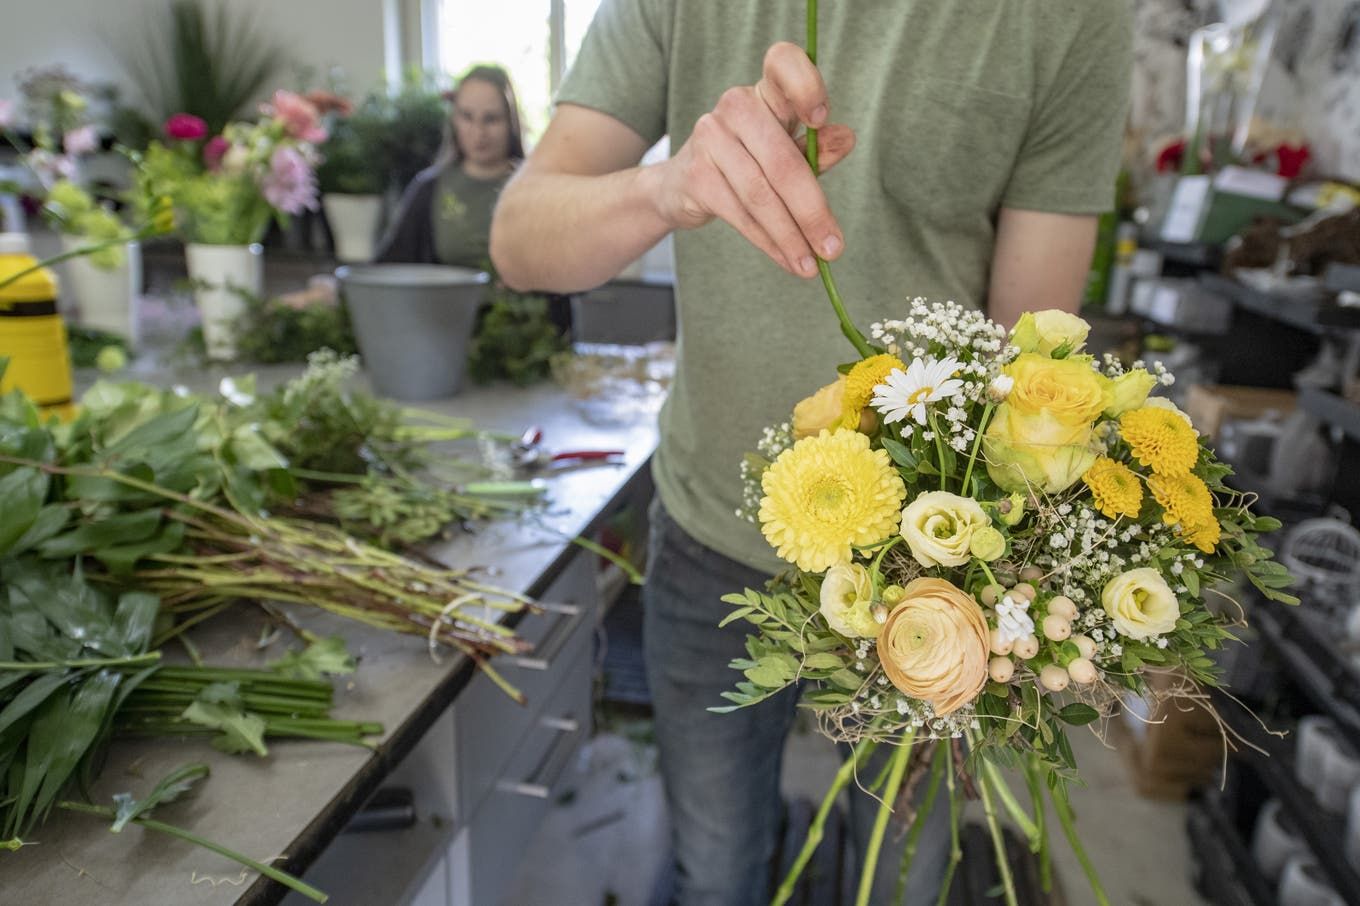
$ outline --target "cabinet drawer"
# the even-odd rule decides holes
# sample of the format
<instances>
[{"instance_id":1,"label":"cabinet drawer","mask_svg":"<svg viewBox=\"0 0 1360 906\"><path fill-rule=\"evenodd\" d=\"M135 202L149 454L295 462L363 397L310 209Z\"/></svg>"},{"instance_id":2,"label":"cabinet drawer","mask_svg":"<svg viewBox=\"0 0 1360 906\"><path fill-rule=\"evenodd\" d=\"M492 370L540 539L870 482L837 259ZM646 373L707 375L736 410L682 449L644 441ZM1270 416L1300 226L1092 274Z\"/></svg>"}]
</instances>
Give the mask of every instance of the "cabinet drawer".
<instances>
[{"instance_id":1,"label":"cabinet drawer","mask_svg":"<svg viewBox=\"0 0 1360 906\"><path fill-rule=\"evenodd\" d=\"M521 636L535 643L535 650L523 658L498 657L493 663L497 670L528 698L526 706L515 705L486 675L476 675L454 704L454 729L458 783L458 823L475 813L521 741L563 684L568 673L584 664L588 683L594 625L597 615L594 558L583 554L577 556L541 599L555 609L527 617L521 624Z\"/></svg>"},{"instance_id":2,"label":"cabinet drawer","mask_svg":"<svg viewBox=\"0 0 1360 906\"><path fill-rule=\"evenodd\" d=\"M560 792L561 783L590 733L591 672L589 659L582 659L567 673L552 699L543 708L491 785L491 789L450 852L450 881L453 903L495 906L513 879L526 844Z\"/></svg>"}]
</instances>

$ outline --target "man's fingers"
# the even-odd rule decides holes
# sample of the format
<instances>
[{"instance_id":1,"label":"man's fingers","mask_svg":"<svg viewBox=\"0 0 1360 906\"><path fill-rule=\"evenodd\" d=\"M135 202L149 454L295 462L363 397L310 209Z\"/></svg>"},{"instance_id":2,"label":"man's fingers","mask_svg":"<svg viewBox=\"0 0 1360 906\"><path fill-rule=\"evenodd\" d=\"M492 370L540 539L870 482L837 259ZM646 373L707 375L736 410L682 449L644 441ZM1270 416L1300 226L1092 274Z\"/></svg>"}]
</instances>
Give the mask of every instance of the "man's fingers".
<instances>
[{"instance_id":1,"label":"man's fingers","mask_svg":"<svg viewBox=\"0 0 1360 906\"><path fill-rule=\"evenodd\" d=\"M817 129L826 122L829 110L827 89L820 73L802 48L788 42L780 42L770 47L764 58L761 84L757 85L760 95L790 133L795 122Z\"/></svg>"},{"instance_id":2,"label":"man's fingers","mask_svg":"<svg viewBox=\"0 0 1360 906\"><path fill-rule=\"evenodd\" d=\"M739 232L744 238L763 252L773 261L787 272L799 276L803 276L793 268L775 243L764 229L747 210L729 184L720 179L722 185L715 189L713 204L715 216L726 222Z\"/></svg>"},{"instance_id":3,"label":"man's fingers","mask_svg":"<svg viewBox=\"0 0 1360 906\"><path fill-rule=\"evenodd\" d=\"M818 163L819 173L825 173L852 151L856 143L856 134L848 125L832 124L818 129ZM805 156L807 140L805 135L798 138L797 145Z\"/></svg>"}]
</instances>

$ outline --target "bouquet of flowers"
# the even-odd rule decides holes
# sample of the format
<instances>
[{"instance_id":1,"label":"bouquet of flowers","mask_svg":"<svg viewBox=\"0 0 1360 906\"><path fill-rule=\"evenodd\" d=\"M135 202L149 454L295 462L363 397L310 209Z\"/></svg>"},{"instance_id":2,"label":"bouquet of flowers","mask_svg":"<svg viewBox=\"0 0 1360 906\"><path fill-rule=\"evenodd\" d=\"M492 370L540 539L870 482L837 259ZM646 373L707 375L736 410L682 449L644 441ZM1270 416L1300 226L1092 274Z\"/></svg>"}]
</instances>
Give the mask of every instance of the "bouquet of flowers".
<instances>
[{"instance_id":1,"label":"bouquet of flowers","mask_svg":"<svg viewBox=\"0 0 1360 906\"><path fill-rule=\"evenodd\" d=\"M1069 839L1078 848L1064 788L1078 776L1064 728L1108 718L1125 692L1146 693L1149 673L1181 672L1180 695L1196 697L1218 677L1210 652L1232 637L1229 620L1207 607L1204 596L1213 585L1241 573L1268 598L1297 603L1282 590L1291 578L1256 540L1279 523L1250 513L1245 496L1223 483L1230 474L1175 404L1148 393L1173 378L1163 369L1082 354L1088 324L1060 310L1025 314L1010 334L977 312L915 299L906 318L873 324L874 350L795 408L790 422L769 429L742 467L746 491L743 511L792 569L766 588L730 595L731 616L753 624L746 658L732 663L746 678L724 696L740 708L807 679L803 703L817 712L824 734L856 745L819 817L875 746L897 746L883 790L882 834L909 761L935 749L930 800L947 773L952 817L958 819L953 740L966 742L970 771L999 845L995 806L1002 805L1046 859L1041 792L1047 789ZM1020 768L1034 796L1032 814L1013 800L997 768ZM1004 857L998 859L1010 903L1015 896Z\"/></svg>"},{"instance_id":2,"label":"bouquet of flowers","mask_svg":"<svg viewBox=\"0 0 1360 906\"><path fill-rule=\"evenodd\" d=\"M892 753L871 790L882 802L864 862L857 903L868 904L885 827L915 781L928 782L904 849L899 901L918 835L943 783L947 789L953 841L949 878L960 857L958 822L964 788L981 796L1008 905L1018 902L997 816L1003 809L1028 838L1048 884L1047 798L1102 904L1109 902L1079 842L1066 790L1080 776L1064 729L1108 718L1126 693L1147 694L1153 672L1181 676L1176 694L1214 711L1203 690L1219 680L1211 652L1232 638L1232 618L1206 605L1212 587L1241 575L1267 598L1292 604L1289 574L1257 540L1280 523L1251 514L1248 497L1224 483L1231 473L1174 403L1149 394L1174 380L1163 368L1084 354L1089 324L1056 309L1024 314L1012 331L956 304L912 300L906 318L874 323L867 338L850 322L825 262L820 273L844 333L859 354L834 380L797 405L789 422L768 429L741 467L745 491L739 514L753 522L790 569L766 585L724 597L735 608L725 620L751 623L746 656L731 663L743 676L718 712L750 705L803 682L802 704L817 713L823 734L854 746L814 819L807 840L773 902L785 903L817 845L833 801L877 747ZM1032 801L1022 806L1002 778L1001 769L1020 770ZM809 131L808 160L817 173L817 133ZM809 3L809 48L815 47L815 1Z\"/></svg>"},{"instance_id":3,"label":"bouquet of flowers","mask_svg":"<svg viewBox=\"0 0 1360 906\"><path fill-rule=\"evenodd\" d=\"M196 116L180 113L169 118L163 126L166 142L152 142L144 154L136 156L138 192L147 206L168 200L173 209L176 229L186 241L212 245L247 245L261 239L272 216L286 222L287 216L318 208L318 196L315 168L320 160L315 148L327 138L317 106L296 93L279 90L260 110L264 117L257 123L235 122L227 124L219 135L209 137L206 123Z\"/></svg>"}]
</instances>

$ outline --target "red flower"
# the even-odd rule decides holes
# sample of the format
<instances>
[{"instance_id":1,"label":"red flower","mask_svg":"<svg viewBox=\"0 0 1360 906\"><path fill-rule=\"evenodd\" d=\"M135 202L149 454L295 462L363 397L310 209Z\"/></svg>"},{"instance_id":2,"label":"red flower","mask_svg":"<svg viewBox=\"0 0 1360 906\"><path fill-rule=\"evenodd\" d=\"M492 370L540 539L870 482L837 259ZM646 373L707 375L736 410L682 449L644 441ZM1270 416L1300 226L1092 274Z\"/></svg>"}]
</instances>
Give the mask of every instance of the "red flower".
<instances>
[{"instance_id":1,"label":"red flower","mask_svg":"<svg viewBox=\"0 0 1360 906\"><path fill-rule=\"evenodd\" d=\"M216 171L220 166L222 160L231 145L221 134L210 139L203 148L203 157L206 168L210 171Z\"/></svg>"},{"instance_id":2,"label":"red flower","mask_svg":"<svg viewBox=\"0 0 1360 906\"><path fill-rule=\"evenodd\" d=\"M1293 179L1297 178L1311 157L1311 151L1307 144L1294 145L1282 144L1275 149L1275 153L1278 160L1277 174L1287 179Z\"/></svg>"},{"instance_id":3,"label":"red flower","mask_svg":"<svg viewBox=\"0 0 1360 906\"><path fill-rule=\"evenodd\" d=\"M173 140L195 141L204 138L207 134L207 123L202 119L191 114L179 113L168 118L163 127L164 132L167 137Z\"/></svg>"},{"instance_id":4,"label":"red flower","mask_svg":"<svg viewBox=\"0 0 1360 906\"><path fill-rule=\"evenodd\" d=\"M1179 170L1182 164L1187 144L1184 139L1176 139L1164 146L1156 157L1156 169L1159 173Z\"/></svg>"}]
</instances>

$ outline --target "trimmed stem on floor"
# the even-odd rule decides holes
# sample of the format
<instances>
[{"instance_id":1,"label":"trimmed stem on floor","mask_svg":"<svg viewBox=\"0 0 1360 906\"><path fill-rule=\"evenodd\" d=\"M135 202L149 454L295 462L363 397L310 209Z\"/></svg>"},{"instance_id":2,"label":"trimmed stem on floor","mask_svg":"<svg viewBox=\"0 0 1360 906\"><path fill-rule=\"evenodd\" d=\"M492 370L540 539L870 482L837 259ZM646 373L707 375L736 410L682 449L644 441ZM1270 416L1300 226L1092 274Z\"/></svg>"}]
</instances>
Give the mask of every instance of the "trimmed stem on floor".
<instances>
[{"instance_id":1,"label":"trimmed stem on floor","mask_svg":"<svg viewBox=\"0 0 1360 906\"><path fill-rule=\"evenodd\" d=\"M892 758L891 769L886 788L882 792L882 797L871 836L867 846L861 870L860 883L856 902L857 906L868 906L873 890L878 859L889 818L892 813L912 751L914 742L914 731L908 731L903 736Z\"/></svg>"},{"instance_id":2,"label":"trimmed stem on floor","mask_svg":"<svg viewBox=\"0 0 1360 906\"><path fill-rule=\"evenodd\" d=\"M783 906L793 895L797 882L813 853L822 840L827 818L839 793L846 787L855 774L858 767L876 747L877 743L868 737L857 744L850 757L843 762L824 798L810 826L803 846L772 900L771 906Z\"/></svg>"}]
</instances>

